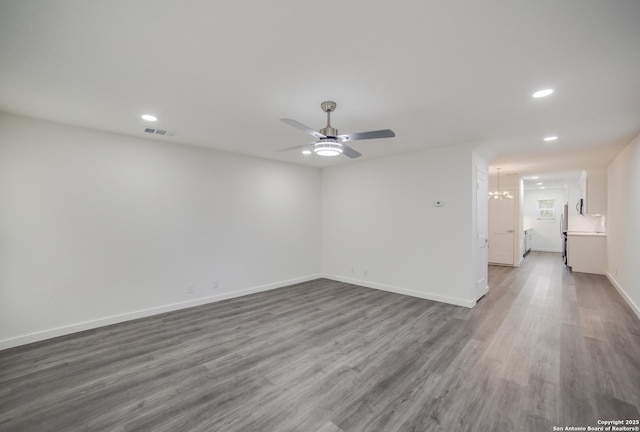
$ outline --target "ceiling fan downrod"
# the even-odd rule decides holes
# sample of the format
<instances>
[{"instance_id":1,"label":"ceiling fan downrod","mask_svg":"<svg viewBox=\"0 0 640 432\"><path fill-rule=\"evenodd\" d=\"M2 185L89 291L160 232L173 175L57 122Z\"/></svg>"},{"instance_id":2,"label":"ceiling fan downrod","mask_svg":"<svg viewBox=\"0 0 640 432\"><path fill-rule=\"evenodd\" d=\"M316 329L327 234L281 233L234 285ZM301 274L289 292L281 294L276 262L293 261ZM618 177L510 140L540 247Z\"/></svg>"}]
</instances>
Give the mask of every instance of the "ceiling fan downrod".
<instances>
[{"instance_id":1,"label":"ceiling fan downrod","mask_svg":"<svg viewBox=\"0 0 640 432\"><path fill-rule=\"evenodd\" d=\"M319 130L320 133L328 137L334 138L338 136L338 130L330 126L330 116L331 112L335 111L337 105L336 102L330 101L326 101L321 104L321 109L327 113L327 126Z\"/></svg>"}]
</instances>

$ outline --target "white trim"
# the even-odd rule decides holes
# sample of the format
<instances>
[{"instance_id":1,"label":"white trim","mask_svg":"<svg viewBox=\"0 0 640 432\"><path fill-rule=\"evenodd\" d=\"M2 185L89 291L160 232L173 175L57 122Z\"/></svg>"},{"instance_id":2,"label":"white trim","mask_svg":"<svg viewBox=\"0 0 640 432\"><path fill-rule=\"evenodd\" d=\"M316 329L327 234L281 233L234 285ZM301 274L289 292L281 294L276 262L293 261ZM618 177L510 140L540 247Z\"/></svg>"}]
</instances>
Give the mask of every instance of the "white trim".
<instances>
[{"instance_id":1,"label":"white trim","mask_svg":"<svg viewBox=\"0 0 640 432\"><path fill-rule=\"evenodd\" d=\"M419 298L471 308L475 306L476 302L475 300L471 300L445 296L419 291L366 281L348 278L331 274L323 274L322 277L332 280L380 290Z\"/></svg>"},{"instance_id":2,"label":"white trim","mask_svg":"<svg viewBox=\"0 0 640 432\"><path fill-rule=\"evenodd\" d=\"M518 263L519 264L513 264L501 263L497 263L489 261L488 264L490 266L494 266L509 267L514 268L519 267L520 263L524 260L523 256Z\"/></svg>"},{"instance_id":3,"label":"white trim","mask_svg":"<svg viewBox=\"0 0 640 432\"><path fill-rule=\"evenodd\" d=\"M553 249L535 248L531 248L530 251L539 252L547 252L558 253L562 253L562 249Z\"/></svg>"},{"instance_id":4,"label":"white trim","mask_svg":"<svg viewBox=\"0 0 640 432\"><path fill-rule=\"evenodd\" d=\"M164 313L188 308L229 299L288 286L317 279L323 276L316 274L307 276L259 286L228 292L206 297L129 312L122 314L105 317L28 334L10 338L8 339L0 340L0 351L6 349L87 330Z\"/></svg>"},{"instance_id":5,"label":"white trim","mask_svg":"<svg viewBox=\"0 0 640 432\"><path fill-rule=\"evenodd\" d=\"M640 307L634 303L634 302L627 294L613 277L608 271L606 275L609 280L616 289L627 303L640 320Z\"/></svg>"}]
</instances>

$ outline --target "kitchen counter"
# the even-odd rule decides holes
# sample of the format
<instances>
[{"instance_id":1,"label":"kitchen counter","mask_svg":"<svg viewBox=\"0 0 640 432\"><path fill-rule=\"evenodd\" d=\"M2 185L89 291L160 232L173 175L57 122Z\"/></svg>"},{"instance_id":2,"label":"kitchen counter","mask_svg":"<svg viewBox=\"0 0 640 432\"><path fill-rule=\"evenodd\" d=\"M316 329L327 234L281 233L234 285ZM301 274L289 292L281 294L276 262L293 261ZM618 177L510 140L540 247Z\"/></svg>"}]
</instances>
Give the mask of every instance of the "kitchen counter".
<instances>
[{"instance_id":1,"label":"kitchen counter","mask_svg":"<svg viewBox=\"0 0 640 432\"><path fill-rule=\"evenodd\" d=\"M606 232L585 232L573 231L569 231L568 230L567 235L572 236L587 236L602 237L606 237Z\"/></svg>"},{"instance_id":2,"label":"kitchen counter","mask_svg":"<svg viewBox=\"0 0 640 432\"><path fill-rule=\"evenodd\" d=\"M568 238L567 245L568 252L567 259L567 265L575 272L581 272L597 274L606 274L607 266L606 237L606 233L582 232L572 232L570 231L566 233Z\"/></svg>"}]
</instances>

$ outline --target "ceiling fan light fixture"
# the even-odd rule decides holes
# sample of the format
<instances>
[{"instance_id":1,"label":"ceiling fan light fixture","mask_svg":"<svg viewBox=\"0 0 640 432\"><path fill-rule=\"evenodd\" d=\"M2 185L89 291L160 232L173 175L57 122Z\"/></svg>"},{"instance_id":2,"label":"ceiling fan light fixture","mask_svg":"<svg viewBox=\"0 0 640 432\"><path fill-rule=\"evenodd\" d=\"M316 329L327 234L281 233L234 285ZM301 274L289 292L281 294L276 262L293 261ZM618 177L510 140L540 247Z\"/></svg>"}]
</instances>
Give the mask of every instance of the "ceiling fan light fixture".
<instances>
[{"instance_id":1,"label":"ceiling fan light fixture","mask_svg":"<svg viewBox=\"0 0 640 432\"><path fill-rule=\"evenodd\" d=\"M318 142L314 144L314 153L320 156L337 156L343 153L343 146L336 140L333 139L329 140L323 140Z\"/></svg>"},{"instance_id":2,"label":"ceiling fan light fixture","mask_svg":"<svg viewBox=\"0 0 640 432\"><path fill-rule=\"evenodd\" d=\"M333 156L337 156L341 154L343 152L333 149L319 149L321 150L316 150L316 154L322 156L326 156L330 157Z\"/></svg>"}]
</instances>

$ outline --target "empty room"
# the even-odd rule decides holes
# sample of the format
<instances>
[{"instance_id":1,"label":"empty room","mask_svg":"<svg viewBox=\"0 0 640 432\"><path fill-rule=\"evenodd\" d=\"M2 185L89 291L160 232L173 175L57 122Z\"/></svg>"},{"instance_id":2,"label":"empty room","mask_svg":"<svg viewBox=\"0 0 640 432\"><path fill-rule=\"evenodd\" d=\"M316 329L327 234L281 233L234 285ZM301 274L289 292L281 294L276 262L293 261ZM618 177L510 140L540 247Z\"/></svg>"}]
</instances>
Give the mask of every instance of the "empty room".
<instances>
[{"instance_id":1,"label":"empty room","mask_svg":"<svg viewBox=\"0 0 640 432\"><path fill-rule=\"evenodd\" d=\"M165 432L640 431L640 4L637 0L321 2L244 2L151 0L5 0L0 2L0 432Z\"/></svg>"}]
</instances>

